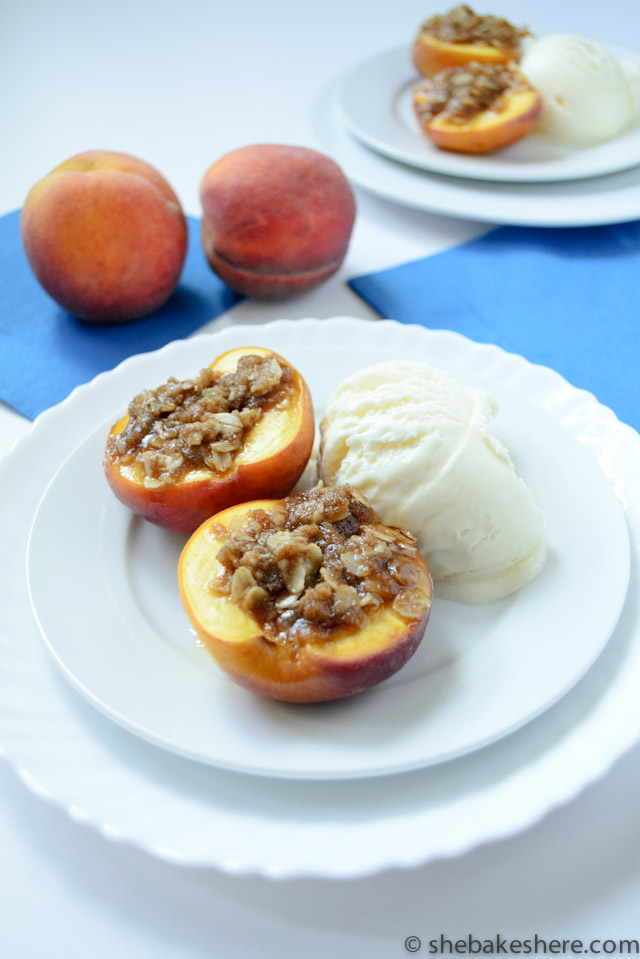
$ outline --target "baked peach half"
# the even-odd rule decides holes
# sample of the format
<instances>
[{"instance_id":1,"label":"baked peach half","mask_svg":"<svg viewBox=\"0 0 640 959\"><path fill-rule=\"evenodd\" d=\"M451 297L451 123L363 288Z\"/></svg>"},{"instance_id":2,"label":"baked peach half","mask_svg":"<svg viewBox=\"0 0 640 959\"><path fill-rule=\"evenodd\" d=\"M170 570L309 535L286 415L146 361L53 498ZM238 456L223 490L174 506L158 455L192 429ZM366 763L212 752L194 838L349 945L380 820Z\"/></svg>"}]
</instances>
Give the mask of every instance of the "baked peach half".
<instances>
[{"instance_id":1,"label":"baked peach half","mask_svg":"<svg viewBox=\"0 0 640 959\"><path fill-rule=\"evenodd\" d=\"M382 682L402 668L416 650L425 631L431 607L432 585L429 571L412 534L382 524L364 498L351 487L318 487L277 500L263 500L231 507L206 521L191 537L182 551L178 568L179 588L186 613L200 638L221 669L240 685L263 697L290 702L319 702L350 696Z\"/></svg>"},{"instance_id":2,"label":"baked peach half","mask_svg":"<svg viewBox=\"0 0 640 959\"><path fill-rule=\"evenodd\" d=\"M466 5L459 5L447 13L434 15L421 25L412 47L412 60L418 72L426 77L430 77L444 69L463 66L471 61L493 65L505 64L518 61L521 55L521 40L530 33L526 28L515 27L507 20L491 15L479 15Z\"/></svg>"},{"instance_id":3,"label":"baked peach half","mask_svg":"<svg viewBox=\"0 0 640 959\"><path fill-rule=\"evenodd\" d=\"M446 43L432 36L420 34L414 43L412 51L413 63L420 74L429 78L444 69L463 66L470 62L477 62L491 64L506 64L518 59L517 53L512 49L504 49L478 44L458 44Z\"/></svg>"},{"instance_id":4,"label":"baked peach half","mask_svg":"<svg viewBox=\"0 0 640 959\"><path fill-rule=\"evenodd\" d=\"M309 461L314 439L314 415L309 388L300 373L280 355L266 348L242 347L224 353L192 379L182 380L172 378L156 389L142 391L132 400L125 415L113 425L107 441L104 462L105 476L116 497L136 513L156 524L179 532L192 533L204 520L229 506L262 497L282 497L294 487Z\"/></svg>"},{"instance_id":5,"label":"baked peach half","mask_svg":"<svg viewBox=\"0 0 640 959\"><path fill-rule=\"evenodd\" d=\"M470 154L484 154L500 150L529 134L536 127L542 112L541 97L520 72L510 67L472 63L461 68L447 69L417 85L413 92L413 108L422 132L440 149Z\"/></svg>"}]
</instances>

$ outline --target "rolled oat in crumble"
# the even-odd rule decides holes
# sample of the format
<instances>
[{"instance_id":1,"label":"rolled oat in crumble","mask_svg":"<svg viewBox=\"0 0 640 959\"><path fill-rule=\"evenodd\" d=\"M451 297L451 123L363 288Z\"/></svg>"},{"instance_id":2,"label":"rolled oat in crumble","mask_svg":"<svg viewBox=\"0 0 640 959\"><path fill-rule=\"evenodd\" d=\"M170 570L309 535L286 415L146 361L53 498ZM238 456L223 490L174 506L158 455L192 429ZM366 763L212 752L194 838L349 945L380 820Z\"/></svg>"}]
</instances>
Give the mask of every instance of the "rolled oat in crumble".
<instances>
[{"instance_id":1,"label":"rolled oat in crumble","mask_svg":"<svg viewBox=\"0 0 640 959\"><path fill-rule=\"evenodd\" d=\"M246 355L240 358L235 371L223 373L206 366L195 378L183 380L172 378L156 389L141 391L128 406L128 421L122 432L110 436L107 447L107 456L119 459L122 465L138 464L142 469L145 487L160 487L179 480L190 470L200 468L223 473L232 466L235 457L242 448L246 435L267 411L286 399L291 394L293 373L289 366L281 363L273 356Z\"/></svg>"},{"instance_id":2,"label":"rolled oat in crumble","mask_svg":"<svg viewBox=\"0 0 640 959\"><path fill-rule=\"evenodd\" d=\"M413 103L418 120L425 124L437 116L450 122L462 124L468 122L481 112L490 109L497 113L505 107L507 94L520 90L530 89L530 85L522 74L507 66L472 62L464 66L448 68L416 85L413 92Z\"/></svg>"},{"instance_id":3,"label":"rolled oat in crumble","mask_svg":"<svg viewBox=\"0 0 640 959\"><path fill-rule=\"evenodd\" d=\"M389 605L405 621L419 620L430 603L430 580L412 534L381 524L365 498L350 486L330 488L319 485L309 491L288 496L269 511L259 509L250 511L239 528L225 534L225 542L216 557L223 569L211 584L212 591L227 596L254 616L269 641L282 643L303 641L309 637L325 639L357 631L384 606Z\"/></svg>"},{"instance_id":4,"label":"rolled oat in crumble","mask_svg":"<svg viewBox=\"0 0 640 959\"><path fill-rule=\"evenodd\" d=\"M516 27L505 19L491 15L478 15L468 5L462 4L451 9L448 13L434 15L422 24L421 31L428 34L445 43L462 44L480 44L500 48L517 48L521 40L530 33L528 29Z\"/></svg>"}]
</instances>

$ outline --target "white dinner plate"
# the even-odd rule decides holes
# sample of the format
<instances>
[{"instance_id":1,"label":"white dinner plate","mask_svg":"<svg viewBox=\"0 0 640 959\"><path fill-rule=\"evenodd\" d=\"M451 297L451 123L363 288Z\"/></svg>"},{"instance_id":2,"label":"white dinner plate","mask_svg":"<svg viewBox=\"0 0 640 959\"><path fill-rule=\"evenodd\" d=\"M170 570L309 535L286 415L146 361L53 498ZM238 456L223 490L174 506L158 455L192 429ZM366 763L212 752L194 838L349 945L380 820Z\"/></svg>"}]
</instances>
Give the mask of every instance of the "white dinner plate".
<instances>
[{"instance_id":1,"label":"white dinner plate","mask_svg":"<svg viewBox=\"0 0 640 959\"><path fill-rule=\"evenodd\" d=\"M357 65L344 78L340 93L340 100L346 122L353 133L368 146L388 157L428 171L460 177L507 182L532 182L572 180L614 173L640 164L640 124L635 124L613 140L581 149L555 142L539 133L533 133L507 148L490 155L472 156L438 150L421 131L412 107L412 91L420 79L411 62L409 48L405 45L377 54ZM618 59L640 64L640 55L637 51L609 48Z\"/></svg>"},{"instance_id":2,"label":"white dinner plate","mask_svg":"<svg viewBox=\"0 0 640 959\"><path fill-rule=\"evenodd\" d=\"M184 759L126 732L75 692L53 664L31 615L25 572L28 530L50 479L88 434L120 408L120 391L132 396L148 361L146 356L136 357L74 392L66 402L38 417L30 432L0 464L0 569L0 749L30 788L111 839L131 843L161 858L186 865L210 865L231 872L278 876L358 877L392 866L407 866L466 851L481 842L509 835L531 824L601 775L640 735L637 689L640 682L640 625L637 602L639 575L637 556L640 543L640 437L588 394L571 386L557 374L492 346L480 346L454 333L419 329L393 323L339 319L232 328L182 344L186 358L197 343L201 360L237 345L287 340L293 348L306 343L310 354L322 341L341 339L345 348L398 349L408 356L420 340L428 344L430 361L527 396L526 404L542 410L598 463L624 509L633 546L630 589L618 624L595 664L568 693L536 719L484 749L423 770L375 779L312 781L247 776ZM96 620L89 618L76 643L91 644ZM388 735L390 716L377 717L378 736ZM541 635L549 624L544 610L536 610ZM583 602L596 609L602 596L584 594ZM71 503L67 515L70 531L75 519ZM57 561L66 562L63 540ZM122 681L127 682L127 662L122 664ZM175 362L174 345L165 354Z\"/></svg>"},{"instance_id":3,"label":"white dinner plate","mask_svg":"<svg viewBox=\"0 0 640 959\"><path fill-rule=\"evenodd\" d=\"M346 75L342 74L324 88L313 103L311 123L317 147L332 157L354 183L373 194L411 208L426 212L488 223L543 227L573 227L628 222L640 218L640 166L607 175L575 180L532 183L480 180L426 171L391 158L365 145L349 129L339 99Z\"/></svg>"},{"instance_id":4,"label":"white dinner plate","mask_svg":"<svg viewBox=\"0 0 640 959\"><path fill-rule=\"evenodd\" d=\"M329 704L293 706L259 698L234 684L217 667L196 637L179 598L176 569L187 536L166 531L141 519L115 499L101 468L110 425L122 416L132 396L120 388L121 371L109 373L114 404L112 414L71 451L45 491L31 528L27 572L33 610L49 649L74 686L113 720L156 744L190 758L246 773L303 778L348 778L404 772L461 755L509 733L551 705L585 673L610 637L623 605L629 578L629 539L621 506L600 468L576 438L530 398L527 378L515 382L471 354L471 364L447 356L446 369L465 383L485 387L500 404L495 428L548 519L551 556L544 572L511 598L482 607L435 600L425 638L407 667L374 690ZM393 342L362 335L363 326L298 323L291 327L249 328L243 335L284 355L303 374L311 390L318 423L329 396L347 374L384 359L432 359L430 337L421 327ZM188 377L221 352L210 339L194 338L140 358L137 391L164 383L169 376ZM601 595L596 607L584 605L584 595ZM78 641L90 630L90 642ZM66 416L75 416L72 402Z\"/></svg>"}]
</instances>

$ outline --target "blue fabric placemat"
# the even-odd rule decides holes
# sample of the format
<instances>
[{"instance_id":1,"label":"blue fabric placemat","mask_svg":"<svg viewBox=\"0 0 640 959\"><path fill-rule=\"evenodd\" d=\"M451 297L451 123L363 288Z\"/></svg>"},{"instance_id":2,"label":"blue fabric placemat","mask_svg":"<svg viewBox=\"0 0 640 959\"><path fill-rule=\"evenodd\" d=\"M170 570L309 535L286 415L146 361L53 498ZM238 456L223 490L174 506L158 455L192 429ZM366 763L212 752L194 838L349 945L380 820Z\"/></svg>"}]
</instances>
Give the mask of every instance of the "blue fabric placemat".
<instances>
[{"instance_id":1,"label":"blue fabric placemat","mask_svg":"<svg viewBox=\"0 0 640 959\"><path fill-rule=\"evenodd\" d=\"M30 268L22 247L20 232L20 211L15 211L0 218L0 399L26 417L33 418L43 410L61 401L78 385L92 379L96 374L114 367L128 356L156 349L173 340L184 338L227 310L241 299L213 274L205 259L200 240L199 219L188 218L189 239L187 255L179 287L163 307L146 317L126 323L93 324L77 319L57 305L38 284Z\"/></svg>"},{"instance_id":2,"label":"blue fabric placemat","mask_svg":"<svg viewBox=\"0 0 640 959\"><path fill-rule=\"evenodd\" d=\"M352 288L384 317L437 329L452 329L478 342L496 344L535 363L552 367L576 387L588 390L636 430L640 429L640 221L621 225L574 229L502 227L449 251L349 281Z\"/></svg>"}]
</instances>

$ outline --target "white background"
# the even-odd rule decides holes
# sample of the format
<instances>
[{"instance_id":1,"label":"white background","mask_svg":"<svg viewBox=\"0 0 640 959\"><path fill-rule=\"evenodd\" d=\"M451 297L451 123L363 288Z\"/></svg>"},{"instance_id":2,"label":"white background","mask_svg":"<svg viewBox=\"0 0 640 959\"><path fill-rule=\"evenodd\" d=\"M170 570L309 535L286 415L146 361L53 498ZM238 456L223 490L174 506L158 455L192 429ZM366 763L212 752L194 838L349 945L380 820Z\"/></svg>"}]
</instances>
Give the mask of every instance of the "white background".
<instances>
[{"instance_id":1,"label":"white background","mask_svg":"<svg viewBox=\"0 0 640 959\"><path fill-rule=\"evenodd\" d=\"M353 881L305 880L278 882L175 867L104 839L29 792L7 764L0 764L0 955L9 959L36 959L42 956L155 959L209 957L389 957L406 955L403 943L412 934L426 941L443 933L451 938L493 936L601 939L640 938L640 822L637 799L640 788L640 748L633 749L602 781L522 835L478 849L459 859ZM188 213L199 214L198 185L208 166L228 149L264 141L314 145L308 117L312 101L334 74L382 49L411 41L420 21L443 6L406 0L381 5L352 0L323 0L322 4L204 0L80 2L76 0L0 0L0 214L19 208L30 185L71 154L90 148L122 150L142 157L159 168L172 183ZM242 303L221 323L346 314L373 318L373 313L346 287L347 278L451 246L483 231L485 226L415 213L358 191L359 214L350 250L341 272L313 294L282 304ZM634 0L505 1L489 10L530 26L536 33L572 31L624 46L640 45L640 5ZM6 452L29 424L0 406L0 453Z\"/></svg>"}]
</instances>

